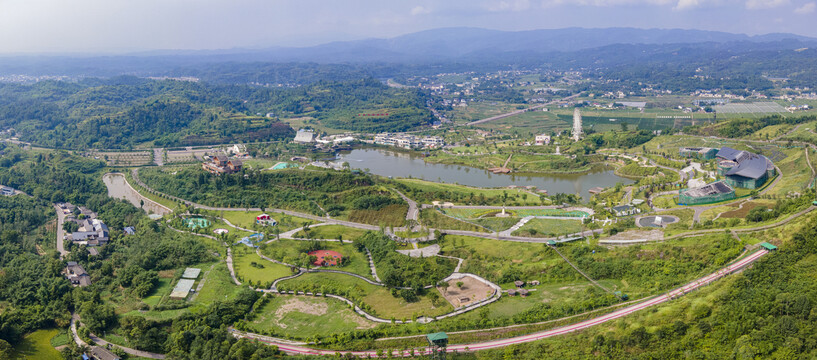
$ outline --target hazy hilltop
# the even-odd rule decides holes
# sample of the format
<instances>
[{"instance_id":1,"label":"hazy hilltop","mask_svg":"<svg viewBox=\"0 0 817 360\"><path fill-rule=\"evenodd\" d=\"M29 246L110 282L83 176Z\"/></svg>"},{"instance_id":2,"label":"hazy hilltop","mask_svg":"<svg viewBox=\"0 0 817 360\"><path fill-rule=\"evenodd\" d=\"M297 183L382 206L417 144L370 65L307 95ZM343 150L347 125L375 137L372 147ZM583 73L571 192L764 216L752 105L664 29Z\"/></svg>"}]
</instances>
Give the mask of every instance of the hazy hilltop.
<instances>
[{"instance_id":1,"label":"hazy hilltop","mask_svg":"<svg viewBox=\"0 0 817 360\"><path fill-rule=\"evenodd\" d=\"M474 65L489 65L491 69L511 64L515 66L540 65L547 62L557 66L567 58L573 67L576 61L593 57L606 57L611 53L627 62L641 57L675 53L680 48L702 49L710 53L793 50L817 45L817 39L793 34L770 34L754 36L713 31L674 29L603 28L598 29L572 28L523 31L503 31L463 27L433 29L386 39L370 39L334 42L308 47L274 47L258 49L178 50L165 50L113 55L75 54L63 55L53 54L0 56L0 75L19 74L42 75L97 76L136 75L195 75L200 72L209 72L215 64L238 63L283 63L287 62L335 64L388 63L408 65L469 63L472 71ZM230 77L221 65L218 77ZM462 69L440 68L445 71L456 71ZM626 50L619 49L618 45L627 45Z\"/></svg>"},{"instance_id":2,"label":"hazy hilltop","mask_svg":"<svg viewBox=\"0 0 817 360\"><path fill-rule=\"evenodd\" d=\"M274 57L315 61L332 58L343 61L461 59L473 55L489 53L533 53L570 52L618 44L649 44L654 45L713 42L717 43L736 42L772 42L784 40L796 40L814 43L817 39L791 34L771 34L756 36L704 30L617 28L594 29L578 28L548 29L525 31L503 31L474 28L441 28L414 33L388 39L372 39L331 43L312 47L269 50L269 54Z\"/></svg>"}]
</instances>

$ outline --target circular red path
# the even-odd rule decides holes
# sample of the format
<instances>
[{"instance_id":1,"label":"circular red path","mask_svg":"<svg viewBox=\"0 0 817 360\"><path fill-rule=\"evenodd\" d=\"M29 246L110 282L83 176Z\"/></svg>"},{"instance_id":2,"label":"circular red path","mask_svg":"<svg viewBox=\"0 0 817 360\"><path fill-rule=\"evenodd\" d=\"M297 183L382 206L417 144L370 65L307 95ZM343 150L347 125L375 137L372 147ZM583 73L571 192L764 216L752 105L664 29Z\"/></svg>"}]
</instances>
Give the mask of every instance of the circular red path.
<instances>
[{"instance_id":1,"label":"circular red path","mask_svg":"<svg viewBox=\"0 0 817 360\"><path fill-rule=\"evenodd\" d=\"M307 253L311 256L316 256L316 261L312 264L318 266L337 266L342 258L342 254L335 251L329 250L318 250Z\"/></svg>"}]
</instances>

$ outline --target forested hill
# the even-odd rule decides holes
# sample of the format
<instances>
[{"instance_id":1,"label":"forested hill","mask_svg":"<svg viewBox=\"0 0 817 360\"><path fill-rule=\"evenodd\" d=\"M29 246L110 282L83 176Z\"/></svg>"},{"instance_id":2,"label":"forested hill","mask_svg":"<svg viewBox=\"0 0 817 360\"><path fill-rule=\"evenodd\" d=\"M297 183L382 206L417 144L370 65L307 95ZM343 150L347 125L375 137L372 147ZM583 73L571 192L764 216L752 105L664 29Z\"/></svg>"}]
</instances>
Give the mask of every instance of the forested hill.
<instances>
[{"instance_id":1,"label":"forested hill","mask_svg":"<svg viewBox=\"0 0 817 360\"><path fill-rule=\"evenodd\" d=\"M432 116L424 107L424 97L415 90L391 89L375 80L359 80L343 82L319 82L308 87L294 88L270 88L246 85L224 85L168 80L159 81L129 77L119 77L107 80L87 79L75 82L43 81L32 85L0 84L0 129L14 128L19 139L43 146L76 149L90 148L125 149L140 146L182 146L275 140L294 137L293 129L276 119L295 116L312 116L335 128L355 130L388 131L406 130L429 122ZM389 113L386 117L359 117L358 113Z\"/></svg>"}]
</instances>

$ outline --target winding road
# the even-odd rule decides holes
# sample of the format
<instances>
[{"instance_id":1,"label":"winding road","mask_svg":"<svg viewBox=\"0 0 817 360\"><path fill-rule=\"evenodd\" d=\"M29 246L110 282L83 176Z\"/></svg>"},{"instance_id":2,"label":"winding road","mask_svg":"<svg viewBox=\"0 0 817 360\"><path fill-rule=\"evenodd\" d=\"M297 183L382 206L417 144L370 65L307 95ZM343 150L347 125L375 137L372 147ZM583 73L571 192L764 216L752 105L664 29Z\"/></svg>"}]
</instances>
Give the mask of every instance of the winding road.
<instances>
[{"instance_id":1,"label":"winding road","mask_svg":"<svg viewBox=\"0 0 817 360\"><path fill-rule=\"evenodd\" d=\"M573 324L531 334L509 338L469 344L458 344L447 347L446 352L466 352L499 348L511 345L526 343L574 332L617 319L641 310L649 308L672 300L711 283L716 280L747 267L768 253L764 250L759 250L747 256L716 272L698 279L678 288L640 303L629 306L604 315ZM272 340L256 339L259 341L276 346L281 350L289 354L298 355L318 355L331 356L339 353L344 354L349 354L360 357L391 357L390 354L380 355L380 351L350 351L324 350L289 344ZM421 355L429 355L431 350L427 348L414 349L414 354ZM410 351L402 351L393 355L403 357L411 356ZM234 333L238 338L242 335Z\"/></svg>"},{"instance_id":2,"label":"winding road","mask_svg":"<svg viewBox=\"0 0 817 360\"><path fill-rule=\"evenodd\" d=\"M65 233L63 227L65 220L65 215L63 211L60 207L55 204L54 206L57 216L56 243L56 247L60 256L60 258L64 258L69 252L65 250L64 245Z\"/></svg>"}]
</instances>

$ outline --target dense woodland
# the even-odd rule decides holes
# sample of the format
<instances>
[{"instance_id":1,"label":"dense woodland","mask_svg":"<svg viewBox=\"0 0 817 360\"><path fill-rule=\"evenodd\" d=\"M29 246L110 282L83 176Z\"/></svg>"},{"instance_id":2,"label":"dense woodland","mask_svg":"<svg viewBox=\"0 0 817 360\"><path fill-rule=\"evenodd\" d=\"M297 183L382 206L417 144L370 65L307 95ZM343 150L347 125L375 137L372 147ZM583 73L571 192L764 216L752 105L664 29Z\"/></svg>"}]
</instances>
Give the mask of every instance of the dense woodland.
<instances>
[{"instance_id":1,"label":"dense woodland","mask_svg":"<svg viewBox=\"0 0 817 360\"><path fill-rule=\"evenodd\" d=\"M409 287L414 290L399 290L399 295L409 301L417 300L417 295L425 294L425 286L435 284L453 272L456 262L449 259L437 257L425 258L416 258L403 255L396 252L397 248L396 242L392 240L385 234L373 232L369 232L355 240L355 245L361 252L365 248L371 252L380 277L385 285L392 288L401 287Z\"/></svg>"},{"instance_id":2,"label":"dense woodland","mask_svg":"<svg viewBox=\"0 0 817 360\"><path fill-rule=\"evenodd\" d=\"M211 304L203 313L184 315L171 321L155 322L138 317L116 316L115 307L129 299L139 299L148 295L156 284L158 271L182 267L214 259L210 251L194 237L173 232L148 219L144 212L127 203L109 198L101 181L99 162L59 153L20 152L10 146L0 158L0 175L6 185L11 178L20 183L15 184L33 196L0 197L0 302L4 306L0 318L0 351L21 341L23 335L37 329L68 326L71 312L79 313L87 327L80 328L80 336L86 336L89 331L100 333L115 328L126 330L132 342L142 349L166 353L172 359L267 359L281 356L276 348L236 339L223 327L245 316L260 295L248 290L229 302ZM111 228L112 241L95 256L90 256L84 247L68 247L72 251L65 260L60 260L54 249L55 233L45 224L55 217L51 199L67 200L93 209ZM78 261L90 274L93 285L75 289L61 274L66 261ZM73 346L62 351L66 358L76 358L80 350ZM124 237L122 226L136 226L137 234ZM71 181L64 183L53 177L58 173ZM67 191L67 186L72 184L85 191Z\"/></svg>"},{"instance_id":3,"label":"dense woodland","mask_svg":"<svg viewBox=\"0 0 817 360\"><path fill-rule=\"evenodd\" d=\"M375 178L370 175L345 171L341 172L318 170L282 170L271 172L247 171L235 174L215 176L200 169L191 167L178 170L172 173L154 169L141 169L139 178L155 190L198 203L216 207L249 208L280 208L300 211L322 216L327 213L332 216L347 216L352 220L387 226L401 226L406 209L403 200L375 183ZM404 205L390 209L402 213L399 224L381 209L395 205Z\"/></svg>"},{"instance_id":4,"label":"dense woodland","mask_svg":"<svg viewBox=\"0 0 817 360\"><path fill-rule=\"evenodd\" d=\"M681 307L674 320L659 324L649 321L649 313L637 314L618 325L600 327L546 341L524 344L501 349L453 357L457 359L493 359L500 358L523 359L564 358L639 359L667 359L684 358L707 359L812 359L817 357L817 342L814 335L817 330L817 289L812 285L817 272L817 222L812 217L799 231L792 232L792 239L785 246L719 287L718 294L711 302L703 298Z\"/></svg>"},{"instance_id":5,"label":"dense woodland","mask_svg":"<svg viewBox=\"0 0 817 360\"><path fill-rule=\"evenodd\" d=\"M110 79L86 79L75 82L45 81L30 85L0 84L0 129L13 128L19 139L48 147L75 149L99 148L108 149L127 149L139 146L154 146L165 147L279 140L294 137L294 130L277 118L311 116L329 127L360 131L403 131L431 123L434 119L425 106L425 97L416 90L390 88L373 79L353 80L342 82L321 81L309 86L294 88L271 88L247 85L213 85L188 81L154 80L131 77L119 77ZM372 113L389 115L371 117Z\"/></svg>"},{"instance_id":6,"label":"dense woodland","mask_svg":"<svg viewBox=\"0 0 817 360\"><path fill-rule=\"evenodd\" d=\"M716 136L728 138L738 138L747 136L767 126L784 124L795 125L817 120L817 116L812 115L806 116L792 117L776 115L765 116L758 119L742 118L728 120L712 125L704 125L692 126L684 128L684 132L697 135L708 136Z\"/></svg>"}]
</instances>

